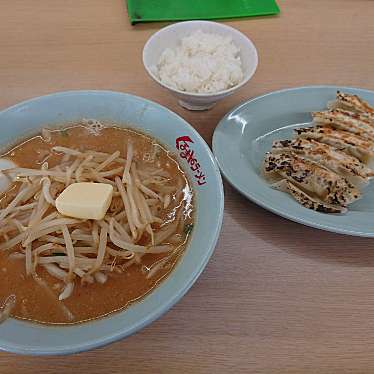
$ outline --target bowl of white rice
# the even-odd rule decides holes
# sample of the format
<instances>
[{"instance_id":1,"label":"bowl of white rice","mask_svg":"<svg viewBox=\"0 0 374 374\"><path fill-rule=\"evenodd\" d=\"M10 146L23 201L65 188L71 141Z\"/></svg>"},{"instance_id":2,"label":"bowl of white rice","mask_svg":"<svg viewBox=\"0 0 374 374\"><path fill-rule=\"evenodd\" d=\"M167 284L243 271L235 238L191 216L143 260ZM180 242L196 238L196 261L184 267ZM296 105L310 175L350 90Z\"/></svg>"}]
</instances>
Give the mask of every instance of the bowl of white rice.
<instances>
[{"instance_id":1,"label":"bowl of white rice","mask_svg":"<svg viewBox=\"0 0 374 374\"><path fill-rule=\"evenodd\" d=\"M149 75L160 85L168 90L177 97L180 105L189 110L206 110L211 108L221 99L233 93L249 81L255 72L258 64L258 57L256 48L249 38L237 30L229 26L219 23L207 21L188 21L173 24L158 31L148 40L143 49L143 63Z\"/></svg>"}]
</instances>

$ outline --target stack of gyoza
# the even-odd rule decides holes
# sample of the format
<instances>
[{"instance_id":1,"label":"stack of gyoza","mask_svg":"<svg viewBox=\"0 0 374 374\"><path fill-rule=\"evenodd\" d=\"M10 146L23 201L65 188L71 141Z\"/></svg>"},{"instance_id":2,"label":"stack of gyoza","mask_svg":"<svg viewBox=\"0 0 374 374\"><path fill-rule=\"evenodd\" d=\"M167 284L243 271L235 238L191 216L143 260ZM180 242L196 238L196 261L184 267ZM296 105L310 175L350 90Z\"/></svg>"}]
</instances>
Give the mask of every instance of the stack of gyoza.
<instances>
[{"instance_id":1,"label":"stack of gyoza","mask_svg":"<svg viewBox=\"0 0 374 374\"><path fill-rule=\"evenodd\" d=\"M363 187L368 184L370 178L374 177L374 108L357 96L343 93L338 91L334 102L330 103L329 110L312 113L314 123L313 127L295 129L295 138L291 140L281 140L273 142L272 151L266 154L263 170L266 178L271 182L272 186L288 193L304 206L317 211L329 213L345 213L348 205L361 197Z\"/></svg>"}]
</instances>

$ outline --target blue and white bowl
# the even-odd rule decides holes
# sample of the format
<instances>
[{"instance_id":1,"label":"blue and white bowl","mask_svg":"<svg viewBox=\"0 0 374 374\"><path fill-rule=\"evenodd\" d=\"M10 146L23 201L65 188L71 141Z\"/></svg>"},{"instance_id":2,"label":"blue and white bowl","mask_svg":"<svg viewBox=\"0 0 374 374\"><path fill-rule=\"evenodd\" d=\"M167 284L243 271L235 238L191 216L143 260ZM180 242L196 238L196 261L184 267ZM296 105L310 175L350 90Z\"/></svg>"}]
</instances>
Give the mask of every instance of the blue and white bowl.
<instances>
[{"instance_id":1,"label":"blue and white bowl","mask_svg":"<svg viewBox=\"0 0 374 374\"><path fill-rule=\"evenodd\" d=\"M85 118L92 118L114 122L118 125L138 129L156 138L170 150L176 153L178 160L189 176L194 189L197 208L193 233L185 253L169 277L165 280L150 294L141 301L120 312L115 313L103 318L82 324L60 326L44 325L10 318L0 325L0 349L21 354L42 355L69 354L87 350L108 344L136 332L162 315L176 303L191 287L203 270L213 252L220 232L223 214L224 200L222 183L219 171L209 148L199 134L183 119L166 108L145 99L127 94L107 91L71 91L44 96L23 102L0 112L0 148L12 143L17 139L36 132L44 125L53 126ZM197 166L192 163L193 158L200 164L198 171L192 171ZM186 149L190 150L189 155L193 153L193 157L186 158Z\"/></svg>"}]
</instances>

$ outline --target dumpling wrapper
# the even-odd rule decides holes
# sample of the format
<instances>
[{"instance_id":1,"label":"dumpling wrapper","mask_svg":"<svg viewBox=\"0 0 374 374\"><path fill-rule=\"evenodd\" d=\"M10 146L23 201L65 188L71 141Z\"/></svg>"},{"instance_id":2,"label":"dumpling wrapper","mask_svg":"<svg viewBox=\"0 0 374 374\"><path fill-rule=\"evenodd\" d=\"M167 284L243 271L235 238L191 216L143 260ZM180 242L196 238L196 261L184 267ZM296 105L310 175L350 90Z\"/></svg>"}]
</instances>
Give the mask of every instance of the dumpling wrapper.
<instances>
[{"instance_id":1,"label":"dumpling wrapper","mask_svg":"<svg viewBox=\"0 0 374 374\"><path fill-rule=\"evenodd\" d=\"M316 112L311 113L315 124L320 125L326 125L330 126L339 130L347 131L366 139L372 142L374 141L374 127L368 120L366 116L353 112L341 109L334 109L332 110Z\"/></svg>"},{"instance_id":2,"label":"dumpling wrapper","mask_svg":"<svg viewBox=\"0 0 374 374\"><path fill-rule=\"evenodd\" d=\"M313 139L319 142L330 145L357 158L372 170L374 170L374 143L348 132L334 129L326 126L314 126L316 127L300 128L295 130L298 138Z\"/></svg>"},{"instance_id":3,"label":"dumpling wrapper","mask_svg":"<svg viewBox=\"0 0 374 374\"><path fill-rule=\"evenodd\" d=\"M299 138L300 139L282 140L273 142L272 153L295 153L301 156L318 163L323 166L344 177L351 183L361 189L367 185L369 181L369 177L374 175L374 172L356 158L341 151L327 144L321 143L311 139L310 140Z\"/></svg>"},{"instance_id":4,"label":"dumpling wrapper","mask_svg":"<svg viewBox=\"0 0 374 374\"><path fill-rule=\"evenodd\" d=\"M338 205L330 204L326 203L319 199L311 196L286 179L282 179L282 180L273 184L272 183L272 187L281 191L289 193L293 198L303 206L309 209L314 210L318 212L329 213L347 213L347 208Z\"/></svg>"},{"instance_id":5,"label":"dumpling wrapper","mask_svg":"<svg viewBox=\"0 0 374 374\"><path fill-rule=\"evenodd\" d=\"M292 153L288 154L282 153L278 154L268 153L265 158L263 166L263 173L265 177L274 182L278 181L282 179L286 179L301 189L308 192L313 195L318 196L318 198L327 203L345 206L353 202L361 197L361 192L344 178L317 163L303 158Z\"/></svg>"},{"instance_id":6,"label":"dumpling wrapper","mask_svg":"<svg viewBox=\"0 0 374 374\"><path fill-rule=\"evenodd\" d=\"M349 110L358 113L367 117L370 122L374 125L374 107L358 96L337 91L336 100L330 103L329 103L328 107L331 109L339 108Z\"/></svg>"}]
</instances>

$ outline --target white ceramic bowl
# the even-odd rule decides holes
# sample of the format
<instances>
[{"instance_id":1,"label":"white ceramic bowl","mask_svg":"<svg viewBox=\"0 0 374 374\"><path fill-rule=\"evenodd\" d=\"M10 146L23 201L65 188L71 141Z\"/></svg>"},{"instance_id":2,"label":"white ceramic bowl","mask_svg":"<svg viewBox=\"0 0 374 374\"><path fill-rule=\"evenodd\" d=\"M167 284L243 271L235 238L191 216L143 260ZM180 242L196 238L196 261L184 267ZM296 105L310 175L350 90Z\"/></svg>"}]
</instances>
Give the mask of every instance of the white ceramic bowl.
<instances>
[{"instance_id":1,"label":"white ceramic bowl","mask_svg":"<svg viewBox=\"0 0 374 374\"><path fill-rule=\"evenodd\" d=\"M255 72L258 64L258 57L256 48L249 38L237 30L224 24L207 21L188 21L173 24L162 29L155 33L146 43L143 50L143 63L149 75L160 85L168 90L179 99L179 104L189 110L204 110L209 109L214 106L216 102L232 94L248 82ZM161 53L167 48L175 48L182 37L186 36L197 30L210 33L231 37L236 46L240 48L240 54L244 76L243 81L238 85L226 90L215 93L209 93L205 94L185 92L170 87L161 82L155 75L152 68L157 65Z\"/></svg>"},{"instance_id":2,"label":"white ceramic bowl","mask_svg":"<svg viewBox=\"0 0 374 374\"><path fill-rule=\"evenodd\" d=\"M94 118L100 120L112 121L118 125L138 129L158 139L170 150L175 153L181 165L190 178L195 194L196 211L195 222L191 238L185 253L171 274L152 292L141 301L134 304L125 310L91 322L65 326L47 326L11 318L0 324L0 349L18 353L40 355L74 353L104 345L134 333L163 314L185 294L203 270L213 252L220 231L223 214L223 189L220 173L209 148L199 134L183 119L164 107L142 98L126 94L107 91L72 91L41 97L24 102L0 112L0 148L27 134L31 135L40 130L43 125L53 126L85 118ZM200 172L204 174L205 178L196 179L197 170L193 172L185 154L187 147L193 152L192 159L198 160ZM177 148L182 142L184 150Z\"/></svg>"}]
</instances>

